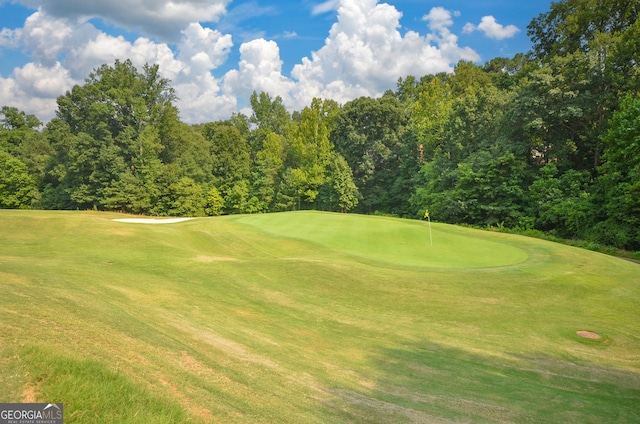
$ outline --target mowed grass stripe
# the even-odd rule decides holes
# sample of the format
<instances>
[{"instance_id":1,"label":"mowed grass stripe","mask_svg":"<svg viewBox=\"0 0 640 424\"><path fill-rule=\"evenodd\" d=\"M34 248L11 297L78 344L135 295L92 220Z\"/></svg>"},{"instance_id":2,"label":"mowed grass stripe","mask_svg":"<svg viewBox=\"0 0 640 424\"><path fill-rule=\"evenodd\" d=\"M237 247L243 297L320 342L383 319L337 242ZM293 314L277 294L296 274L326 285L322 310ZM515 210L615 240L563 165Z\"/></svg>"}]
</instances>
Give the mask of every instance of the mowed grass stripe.
<instances>
[{"instance_id":1,"label":"mowed grass stripe","mask_svg":"<svg viewBox=\"0 0 640 424\"><path fill-rule=\"evenodd\" d=\"M638 312L640 266L611 257L543 241L434 224L434 246L450 232L450 252L465 252L463 245L491 246L494 257L502 251L511 259L489 258L462 266L465 253L441 258L436 264L402 245L416 243L416 251L429 249L427 223L382 218L308 212L254 216L206 218L166 225L143 225L113 222L117 214L76 212L0 211L0 379L4 383L2 401L64 401L68 422L278 422L638 422L640 394ZM575 334L579 329L601 333L601 339L589 340ZM344 245L345 232L359 239Z\"/></svg>"}]
</instances>

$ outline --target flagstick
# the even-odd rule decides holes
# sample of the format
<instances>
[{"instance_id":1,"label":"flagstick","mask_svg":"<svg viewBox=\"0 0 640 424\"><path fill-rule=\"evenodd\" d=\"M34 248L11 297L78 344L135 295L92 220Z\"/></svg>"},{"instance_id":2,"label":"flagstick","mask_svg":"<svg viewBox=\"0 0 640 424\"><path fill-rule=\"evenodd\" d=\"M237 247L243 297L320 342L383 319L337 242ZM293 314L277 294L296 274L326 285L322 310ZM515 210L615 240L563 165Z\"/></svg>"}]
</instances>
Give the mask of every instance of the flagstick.
<instances>
[{"instance_id":1,"label":"flagstick","mask_svg":"<svg viewBox=\"0 0 640 424\"><path fill-rule=\"evenodd\" d=\"M430 243L432 247L433 245L432 235L430 221L430 216L427 216L428 220L429 229L430 237Z\"/></svg>"}]
</instances>

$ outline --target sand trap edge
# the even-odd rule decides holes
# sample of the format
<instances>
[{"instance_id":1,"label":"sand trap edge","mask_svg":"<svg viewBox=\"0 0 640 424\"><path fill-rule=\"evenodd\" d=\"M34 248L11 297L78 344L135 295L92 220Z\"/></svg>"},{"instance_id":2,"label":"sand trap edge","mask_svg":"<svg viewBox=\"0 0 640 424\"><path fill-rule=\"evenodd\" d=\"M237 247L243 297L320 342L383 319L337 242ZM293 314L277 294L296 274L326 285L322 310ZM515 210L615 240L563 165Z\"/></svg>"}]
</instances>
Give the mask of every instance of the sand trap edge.
<instances>
[{"instance_id":1,"label":"sand trap edge","mask_svg":"<svg viewBox=\"0 0 640 424\"><path fill-rule=\"evenodd\" d=\"M113 219L113 221L118 222L126 223L149 224L168 224L177 223L194 219L195 218L134 218L122 218L120 219Z\"/></svg>"}]
</instances>

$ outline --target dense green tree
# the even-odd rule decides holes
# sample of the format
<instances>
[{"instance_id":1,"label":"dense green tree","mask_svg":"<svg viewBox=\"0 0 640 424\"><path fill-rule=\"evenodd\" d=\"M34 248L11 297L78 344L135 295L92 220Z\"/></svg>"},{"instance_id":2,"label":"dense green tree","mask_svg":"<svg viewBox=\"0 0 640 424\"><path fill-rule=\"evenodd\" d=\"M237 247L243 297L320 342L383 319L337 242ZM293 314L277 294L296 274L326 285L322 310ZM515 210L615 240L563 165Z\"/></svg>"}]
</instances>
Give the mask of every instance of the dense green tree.
<instances>
[{"instance_id":1,"label":"dense green tree","mask_svg":"<svg viewBox=\"0 0 640 424\"><path fill-rule=\"evenodd\" d=\"M283 192L287 190L284 177L285 169L290 166L290 144L287 133L291 133L293 124L289 113L282 103L282 99L278 96L273 99L268 93L259 93L254 92L250 99L253 112L247 121L251 126L249 138L250 157L252 161L250 193L250 201L251 209L257 212L277 211L290 209L293 199Z\"/></svg>"},{"instance_id":2,"label":"dense green tree","mask_svg":"<svg viewBox=\"0 0 640 424\"><path fill-rule=\"evenodd\" d=\"M528 34L531 38L533 43L533 53L539 58L568 55L579 51L586 52L592 49L600 36L604 33L621 33L635 23L640 12L640 5L637 1L621 0L562 0L552 3L549 11L540 15L532 20L528 27Z\"/></svg>"},{"instance_id":3,"label":"dense green tree","mask_svg":"<svg viewBox=\"0 0 640 424\"><path fill-rule=\"evenodd\" d=\"M395 97L385 96L378 99L363 97L346 103L336 118L334 128L331 134L331 139L336 149L347 161L353 172L354 181L362 196L357 210L370 213L376 212L389 213L393 210L397 200L393 198L390 189L395 179L395 171L399 168L402 158L402 135L408 122L407 111Z\"/></svg>"},{"instance_id":4,"label":"dense green tree","mask_svg":"<svg viewBox=\"0 0 640 424\"><path fill-rule=\"evenodd\" d=\"M300 185L304 180L304 186L295 186L294 192L302 191L304 202L310 205L314 204L319 192L320 187L324 184L327 178L327 170L333 154L333 145L329 138L332 123L338 113L338 104L333 101L324 101L314 98L310 106L304 108L298 116L294 125L290 125L287 133L288 145L286 156L285 166L291 169L289 176L285 181L294 181ZM292 175L296 175L295 179Z\"/></svg>"},{"instance_id":5,"label":"dense green tree","mask_svg":"<svg viewBox=\"0 0 640 424\"><path fill-rule=\"evenodd\" d=\"M246 180L237 180L232 185L228 185L223 192L223 196L225 200L225 210L231 213L237 214L254 212L255 202L251 200L248 181Z\"/></svg>"},{"instance_id":6,"label":"dense green tree","mask_svg":"<svg viewBox=\"0 0 640 424\"><path fill-rule=\"evenodd\" d=\"M507 122L510 130L509 137L519 143L522 149L526 149L530 155L530 160L541 166L551 162L559 163L561 169L592 169L595 153L594 134L590 133L589 106L593 99L583 80L569 81L565 70L567 66L581 66L579 59L572 55L567 58L558 58L549 65L538 69L530 73L525 84L518 92L508 112Z\"/></svg>"},{"instance_id":7,"label":"dense green tree","mask_svg":"<svg viewBox=\"0 0 640 424\"><path fill-rule=\"evenodd\" d=\"M410 200L411 207L415 212L413 216L422 219L425 209L429 210L433 217L439 221L453 223L463 222L466 205L455 190L459 172L458 167L453 168L447 153L439 149L430 161L425 162L421 168L416 178L416 186L415 191Z\"/></svg>"},{"instance_id":8,"label":"dense green tree","mask_svg":"<svg viewBox=\"0 0 640 424\"><path fill-rule=\"evenodd\" d=\"M327 179L323 187L321 187L321 199L320 203L324 204L327 209L334 211L346 212L350 211L356 207L359 201L359 192L353 180L352 172L347 162L341 155L334 153L329 164Z\"/></svg>"},{"instance_id":9,"label":"dense green tree","mask_svg":"<svg viewBox=\"0 0 640 424\"><path fill-rule=\"evenodd\" d=\"M216 187L211 187L208 192L207 195L205 207L205 213L209 216L218 216L224 213L225 202L223 196Z\"/></svg>"},{"instance_id":10,"label":"dense green tree","mask_svg":"<svg viewBox=\"0 0 640 424\"><path fill-rule=\"evenodd\" d=\"M272 210L283 210L282 206L277 206L275 202L281 179L281 175L283 171L284 157L284 144L283 137L273 132L269 132L265 137L262 148L257 154L252 170L252 191L254 195L259 201L257 208L257 212L266 212Z\"/></svg>"},{"instance_id":11,"label":"dense green tree","mask_svg":"<svg viewBox=\"0 0 640 424\"><path fill-rule=\"evenodd\" d=\"M249 179L251 172L250 152L248 141L236 127L224 122L204 124L201 128L203 133L210 143L210 154L213 182L221 191L225 200L226 210L232 213L241 213L248 212L248 204L250 196L249 190L250 184Z\"/></svg>"},{"instance_id":12,"label":"dense green tree","mask_svg":"<svg viewBox=\"0 0 640 424\"><path fill-rule=\"evenodd\" d=\"M171 120L165 125L161 125L159 129L160 141L164 147L160 155L161 163L175 165L177 178L188 177L200 184L208 183L214 178L213 167L213 161L211 155L211 144L205 137L200 129L196 127L188 125L178 121Z\"/></svg>"},{"instance_id":13,"label":"dense green tree","mask_svg":"<svg viewBox=\"0 0 640 424\"><path fill-rule=\"evenodd\" d=\"M40 127L42 123L35 115L27 114L23 111L21 111L14 107L7 106L3 106L0 111L1 118L0 119L0 129L5 130L11 130L30 129L34 130Z\"/></svg>"},{"instance_id":14,"label":"dense green tree","mask_svg":"<svg viewBox=\"0 0 640 424\"><path fill-rule=\"evenodd\" d=\"M602 222L596 229L594 236L602 242L615 245L619 247L640 248L640 95L627 95L622 102L620 110L613 115L608 133L603 138L605 148L603 156L604 162L600 169L599 185L602 191L603 211L601 218Z\"/></svg>"},{"instance_id":15,"label":"dense green tree","mask_svg":"<svg viewBox=\"0 0 640 424\"><path fill-rule=\"evenodd\" d=\"M415 102L418 94L418 90L419 82L415 76L410 75L405 78L400 77L397 82L395 95L400 102L404 104L410 104Z\"/></svg>"},{"instance_id":16,"label":"dense green tree","mask_svg":"<svg viewBox=\"0 0 640 424\"><path fill-rule=\"evenodd\" d=\"M540 65L537 61L533 60L530 54L521 53L517 53L513 58L506 58L500 57L489 60L484 64L483 69L488 73L492 80L492 84L502 90L516 90L526 83L526 79L532 71L539 69Z\"/></svg>"},{"instance_id":17,"label":"dense green tree","mask_svg":"<svg viewBox=\"0 0 640 424\"><path fill-rule=\"evenodd\" d=\"M209 141L210 159L212 168L212 174L215 184L221 187L227 184L233 184L237 181L247 179L250 174L250 166L251 168L248 140L244 138L237 128L221 121L220 123L214 123L206 124L201 127L204 137Z\"/></svg>"},{"instance_id":18,"label":"dense green tree","mask_svg":"<svg viewBox=\"0 0 640 424\"><path fill-rule=\"evenodd\" d=\"M136 136L145 126L158 123L168 114L175 113L174 101L175 95L168 80L160 77L158 65L145 65L141 74L130 60L122 62L117 60L113 66L103 65L90 74L84 85L78 85L57 100L58 106L56 116L68 124L73 135L82 132L87 133L97 140L102 140L108 137L115 139L122 131L131 130Z\"/></svg>"},{"instance_id":19,"label":"dense green tree","mask_svg":"<svg viewBox=\"0 0 640 424\"><path fill-rule=\"evenodd\" d=\"M437 147L442 146L442 138L444 134L445 124L447 123L452 112L454 97L450 86L446 79L434 77L424 81L421 85L415 99L410 106L411 116L410 125L416 136L421 146L418 151L418 157L421 162L432 157Z\"/></svg>"},{"instance_id":20,"label":"dense green tree","mask_svg":"<svg viewBox=\"0 0 640 424\"><path fill-rule=\"evenodd\" d=\"M524 195L523 182L525 178L525 163L517 158L513 152L504 151L497 145L489 149L474 153L464 162L460 164L455 190L461 202L466 205L463 220L469 223L478 224L494 225L498 224L512 227L518 224L523 216L523 207Z\"/></svg>"},{"instance_id":21,"label":"dense green tree","mask_svg":"<svg viewBox=\"0 0 640 424\"><path fill-rule=\"evenodd\" d=\"M152 210L155 215L176 216L206 216L205 209L207 200L202 187L189 177L183 177L178 180L168 185L163 191L158 201Z\"/></svg>"},{"instance_id":22,"label":"dense green tree","mask_svg":"<svg viewBox=\"0 0 640 424\"><path fill-rule=\"evenodd\" d=\"M72 134L67 123L55 118L48 124L46 134L55 152L45 179L45 195L43 199L44 206L48 208L63 209L75 208L86 209L98 208L99 204L98 193L104 188L126 168L123 162L114 153L114 147L112 143L99 144L87 133Z\"/></svg>"},{"instance_id":23,"label":"dense green tree","mask_svg":"<svg viewBox=\"0 0 640 424\"><path fill-rule=\"evenodd\" d=\"M512 103L513 91L500 89L494 85L490 76L484 69L462 61L456 69L460 69L460 75L450 78L455 91L437 79L432 80L417 97L424 97L412 122L419 131L418 136L425 146L422 170L418 175L415 193L410 200L415 216L428 209L440 220L457 223L518 225L524 216L524 195L528 177L528 149L524 148L521 142L514 142L509 136L510 128L505 119L505 112Z\"/></svg>"},{"instance_id":24,"label":"dense green tree","mask_svg":"<svg viewBox=\"0 0 640 424\"><path fill-rule=\"evenodd\" d=\"M636 94L640 93L640 69L638 65L640 62L640 20L636 20L633 24L629 25L623 33L613 39L613 43L605 71L608 80L611 84L611 89L609 95L614 97L616 100L623 97L625 93L631 93Z\"/></svg>"},{"instance_id":25,"label":"dense green tree","mask_svg":"<svg viewBox=\"0 0 640 424\"><path fill-rule=\"evenodd\" d=\"M254 112L248 121L255 125L263 131L274 132L282 135L290 119L290 115L287 111L282 102L282 97L276 96L273 100L268 93L264 92L258 93L254 91L250 98L250 103Z\"/></svg>"},{"instance_id":26,"label":"dense green tree","mask_svg":"<svg viewBox=\"0 0 640 424\"><path fill-rule=\"evenodd\" d=\"M561 175L555 163L551 162L544 166L537 177L528 189L528 196L532 208L530 215L534 217L534 224L536 228L553 233L561 237L569 238L586 237L594 222L594 207L590 192L591 179L589 173L585 171L569 170Z\"/></svg>"},{"instance_id":27,"label":"dense green tree","mask_svg":"<svg viewBox=\"0 0 640 424\"><path fill-rule=\"evenodd\" d=\"M29 209L37 195L37 188L35 182L29 174L27 166L19 160L8 153L0 150L0 208Z\"/></svg>"},{"instance_id":28,"label":"dense green tree","mask_svg":"<svg viewBox=\"0 0 640 424\"><path fill-rule=\"evenodd\" d=\"M283 136L291 121L291 116L282 103L282 99L279 95L272 99L268 93L263 92L259 93L254 92L250 98L250 103L252 107L253 113L248 119L248 123L253 127L250 132L249 141L251 153L256 153L262 149L262 145L266 137L270 133L274 133L278 135Z\"/></svg>"},{"instance_id":29,"label":"dense green tree","mask_svg":"<svg viewBox=\"0 0 640 424\"><path fill-rule=\"evenodd\" d=\"M485 87L493 85L491 76L484 68L469 61L459 61L454 68L454 75L448 80L453 94L457 96L466 94L468 95L472 95Z\"/></svg>"},{"instance_id":30,"label":"dense green tree","mask_svg":"<svg viewBox=\"0 0 640 424\"><path fill-rule=\"evenodd\" d=\"M624 0L562 0L551 5L551 10L534 19L529 26L529 34L532 38L534 55L544 64L560 63L553 72L568 82L558 87L565 92L572 91L576 95L582 115L575 126L582 141L577 144L577 153L580 160L588 164L593 173L599 164L602 147L600 141L607 129L607 122L618 107L618 101L629 88L639 90L637 65L640 54L638 39L640 27L637 21L640 6L639 2Z\"/></svg>"},{"instance_id":31,"label":"dense green tree","mask_svg":"<svg viewBox=\"0 0 640 424\"><path fill-rule=\"evenodd\" d=\"M45 174L46 166L53 152L46 138L39 129L42 124L34 115L30 115L15 108L4 106L0 112L0 150L4 150L23 163L27 166L29 174L38 186L41 185Z\"/></svg>"},{"instance_id":32,"label":"dense green tree","mask_svg":"<svg viewBox=\"0 0 640 424\"><path fill-rule=\"evenodd\" d=\"M193 133L178 121L176 108L171 104L175 97L168 81L159 76L157 66L145 66L141 73L128 61L116 61L113 67L105 65L93 72L83 86L77 86L58 99L57 117L47 125L46 135L54 151L45 182L44 206L62 208L107 208L141 213L147 211L157 199L159 191L185 177L202 179L202 168L207 165L197 160L207 155L191 154L195 167L188 163L181 163L180 168L186 170L164 186L156 186L159 176L164 173L163 156L171 162L184 159L194 144L188 136Z\"/></svg>"},{"instance_id":33,"label":"dense green tree","mask_svg":"<svg viewBox=\"0 0 640 424\"><path fill-rule=\"evenodd\" d=\"M158 178L165 168L157 155L164 149L159 140L159 136L155 127L147 126L137 138L139 154L132 158L132 166L124 170L116 177L111 180L100 192L101 204L105 209L118 210L142 214L149 211L160 195L160 188L157 184Z\"/></svg>"},{"instance_id":34,"label":"dense green tree","mask_svg":"<svg viewBox=\"0 0 640 424\"><path fill-rule=\"evenodd\" d=\"M284 171L280 189L277 196L278 208L284 210L290 210L301 209L303 197L307 192L309 184L308 176L302 168L286 168Z\"/></svg>"},{"instance_id":35,"label":"dense green tree","mask_svg":"<svg viewBox=\"0 0 640 424\"><path fill-rule=\"evenodd\" d=\"M111 210L129 212L140 214L148 213L159 194L153 185L151 189L130 172L124 172L110 182L102 189L101 193L102 202L101 207Z\"/></svg>"}]
</instances>

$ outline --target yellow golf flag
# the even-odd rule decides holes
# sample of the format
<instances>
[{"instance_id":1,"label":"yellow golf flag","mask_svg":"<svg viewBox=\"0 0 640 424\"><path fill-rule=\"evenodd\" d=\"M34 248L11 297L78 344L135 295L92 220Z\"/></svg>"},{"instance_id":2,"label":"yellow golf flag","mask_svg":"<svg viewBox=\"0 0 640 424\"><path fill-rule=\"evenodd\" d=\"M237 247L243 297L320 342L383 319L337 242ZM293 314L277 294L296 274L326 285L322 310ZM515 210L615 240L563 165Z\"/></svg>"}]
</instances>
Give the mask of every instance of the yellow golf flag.
<instances>
[{"instance_id":1,"label":"yellow golf flag","mask_svg":"<svg viewBox=\"0 0 640 424\"><path fill-rule=\"evenodd\" d=\"M428 218L429 216L429 212L430 211L426 210L424 216L424 218Z\"/></svg>"}]
</instances>

